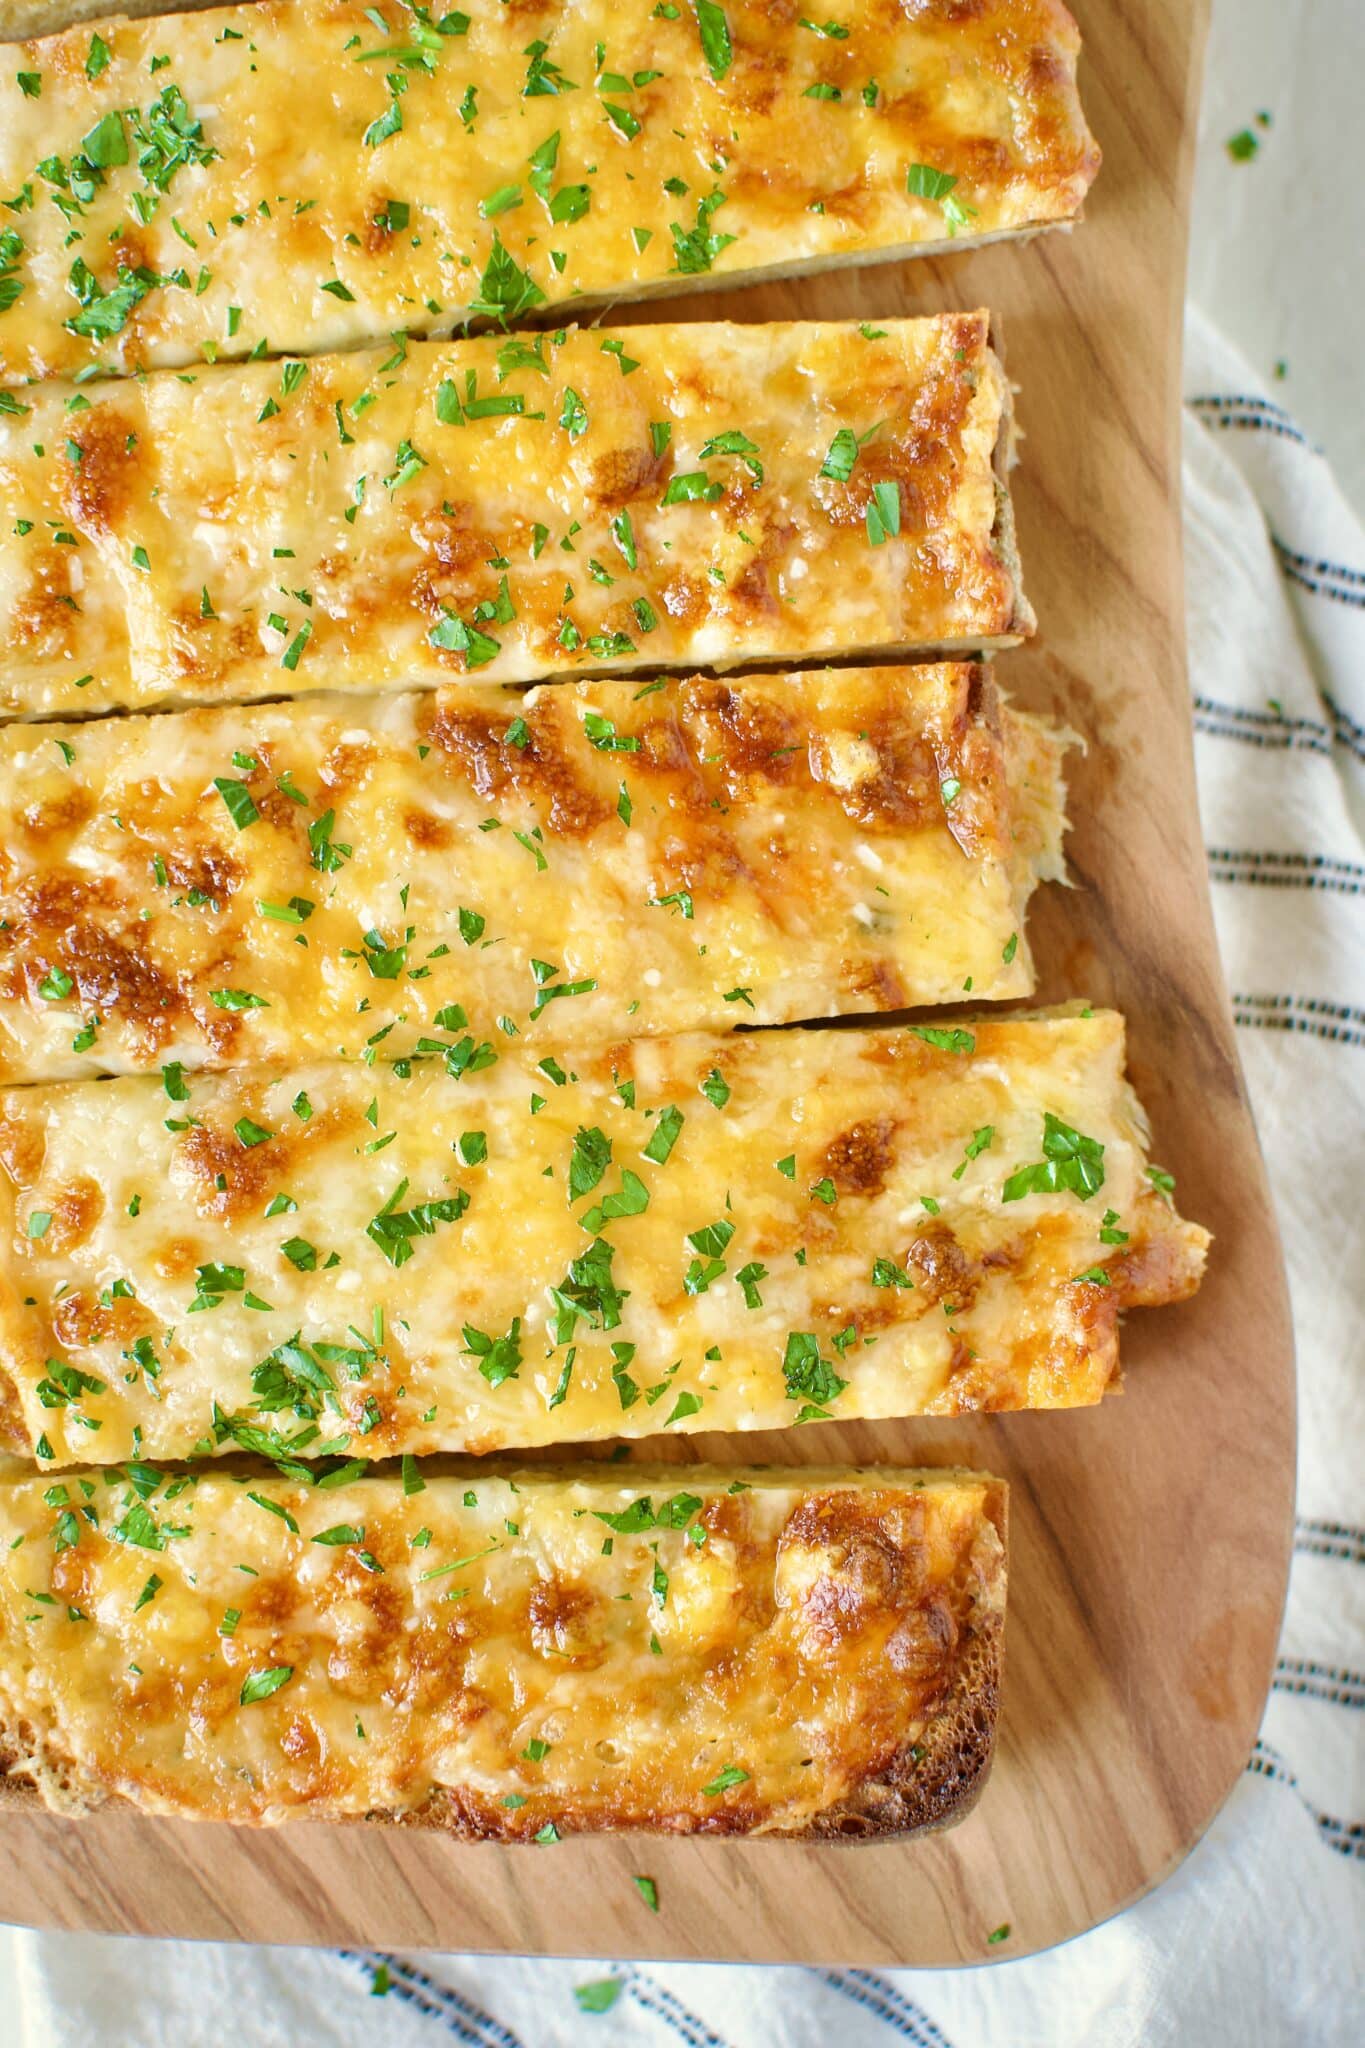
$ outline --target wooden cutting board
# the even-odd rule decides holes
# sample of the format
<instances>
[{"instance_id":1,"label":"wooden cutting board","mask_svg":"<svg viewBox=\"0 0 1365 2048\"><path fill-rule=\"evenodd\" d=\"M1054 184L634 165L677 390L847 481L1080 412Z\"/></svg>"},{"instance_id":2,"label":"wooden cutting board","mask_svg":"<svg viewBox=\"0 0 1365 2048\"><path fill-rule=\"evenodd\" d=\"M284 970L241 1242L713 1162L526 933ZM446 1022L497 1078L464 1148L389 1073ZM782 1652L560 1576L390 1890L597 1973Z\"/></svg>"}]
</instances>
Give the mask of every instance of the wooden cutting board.
<instances>
[{"instance_id":1,"label":"wooden cutting board","mask_svg":"<svg viewBox=\"0 0 1365 2048\"><path fill-rule=\"evenodd\" d=\"M1294 1476L1293 1359L1282 1264L1215 947L1196 802L1183 633L1178 453L1180 349L1186 230L1205 6L1197 0L1072 0L1087 39L1082 90L1107 160L1081 231L1028 246L689 299L651 317L866 318L988 303L998 316L1026 435L1016 493L1026 576L1042 625L1036 646L1002 661L1000 675L1023 703L1059 714L1089 745L1072 769L1071 891L1045 890L1031 923L1048 1001L1080 992L1129 1013L1132 1075L1154 1118L1154 1157L1177 1174L1182 1208L1216 1232L1207 1285L1190 1306L1133 1317L1125 1341L1127 1393L1096 1412L937 1424L819 1426L742 1442L744 1459L979 1463L1009 1477L1014 1495L1007 1669L998 1763L979 1809L959 1830L927 1842L841 1848L758 1842L571 1841L548 1849L459 1846L416 1830L299 1826L265 1833L135 1818L5 1819L0 1916L27 1924L192 1937L567 1954L939 1965L1014 1958L1073 1937L1120 1910L1167 1875L1201 1836L1246 1763L1267 1692L1287 1575ZM733 1442L696 1436L662 1449L734 1460ZM640 1871L657 1878L661 1913L651 1916L630 1881Z\"/></svg>"}]
</instances>

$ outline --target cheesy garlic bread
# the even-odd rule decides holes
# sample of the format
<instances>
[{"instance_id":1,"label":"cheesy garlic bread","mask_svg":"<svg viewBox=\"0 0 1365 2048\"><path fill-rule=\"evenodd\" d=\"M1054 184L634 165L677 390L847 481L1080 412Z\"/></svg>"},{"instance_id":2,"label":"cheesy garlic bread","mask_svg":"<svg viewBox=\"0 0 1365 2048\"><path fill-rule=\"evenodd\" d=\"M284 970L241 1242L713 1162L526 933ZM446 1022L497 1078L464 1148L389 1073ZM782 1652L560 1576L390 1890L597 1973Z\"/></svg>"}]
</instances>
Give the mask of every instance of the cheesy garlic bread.
<instances>
[{"instance_id":1,"label":"cheesy garlic bread","mask_svg":"<svg viewBox=\"0 0 1365 2048\"><path fill-rule=\"evenodd\" d=\"M455 1007L479 1040L570 1033L575 1041L804 1018L1032 992L1024 913L1035 881L1061 875L1063 735L1005 705L985 667L943 665L639 683L602 680L520 691L462 681L419 695L315 696L295 704L0 728L0 1081L367 1054L409 1056Z\"/></svg>"},{"instance_id":2,"label":"cheesy garlic bread","mask_svg":"<svg viewBox=\"0 0 1365 2048\"><path fill-rule=\"evenodd\" d=\"M711 666L878 651L978 649L1031 631L1002 474L1010 458L1009 392L981 312L885 323L662 326L406 345L342 356L0 395L0 498L15 514L0 527L0 712L62 714L441 681L475 670L484 680L517 681L579 669Z\"/></svg>"},{"instance_id":3,"label":"cheesy garlic bread","mask_svg":"<svg viewBox=\"0 0 1365 2048\"><path fill-rule=\"evenodd\" d=\"M428 1475L413 1461L398 1474L307 1482L204 1472L171 1476L145 1464L0 1483L0 1798L28 1796L66 1814L126 1801L146 1812L260 1824L296 1819L396 1819L468 1838L550 1844L575 1832L615 1830L846 1839L912 1833L962 1818L988 1773L996 1716L1006 1584L1004 1483L968 1472L716 1470L692 1466Z\"/></svg>"},{"instance_id":4,"label":"cheesy garlic bread","mask_svg":"<svg viewBox=\"0 0 1365 2048\"><path fill-rule=\"evenodd\" d=\"M472 316L509 322L574 300L592 303L965 246L1073 221L1099 164L1076 94L1077 29L1060 0L974 0L973 6L846 0L837 21L808 20L761 0L688 0L623 8L602 0L523 0L450 11L387 0L261 0L261 4L79 28L15 49L0 81L0 259L0 380L44 378L96 365L119 370L249 354L314 353L405 332L438 333ZM60 17L61 0L10 12L12 24Z\"/></svg>"},{"instance_id":5,"label":"cheesy garlic bread","mask_svg":"<svg viewBox=\"0 0 1365 2048\"><path fill-rule=\"evenodd\" d=\"M1175 1215L1167 1177L1146 1162L1142 1113L1123 1077L1123 1023L1115 1013L1073 1012L876 1031L787 1031L637 1040L544 1053L497 1033L479 1041L451 1015L421 1059L79 1082L0 1093L0 1424L5 1448L55 1464L254 1451L290 1460L444 1450L473 1452L657 1432L765 1428L815 1420L1082 1405L1099 1401L1118 1373L1118 1312L1194 1292L1207 1236Z\"/></svg>"}]
</instances>

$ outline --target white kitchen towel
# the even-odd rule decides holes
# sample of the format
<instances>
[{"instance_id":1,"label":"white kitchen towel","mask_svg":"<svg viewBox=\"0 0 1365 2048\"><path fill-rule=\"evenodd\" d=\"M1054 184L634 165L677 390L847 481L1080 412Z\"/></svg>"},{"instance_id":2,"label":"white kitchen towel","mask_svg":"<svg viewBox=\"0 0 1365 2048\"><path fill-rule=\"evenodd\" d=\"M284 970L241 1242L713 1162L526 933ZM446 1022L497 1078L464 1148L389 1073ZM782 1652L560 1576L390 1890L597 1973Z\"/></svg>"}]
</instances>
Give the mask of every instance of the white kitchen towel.
<instances>
[{"instance_id":1,"label":"white kitchen towel","mask_svg":"<svg viewBox=\"0 0 1365 2048\"><path fill-rule=\"evenodd\" d=\"M1185 489L1190 668L1202 809L1219 933L1252 1098L1284 1234L1295 1307L1301 1406L1299 1508L1290 1594L1274 1689L1244 1777L1204 1841L1163 1888L1113 1922L1046 1956L961 1973L573 1962L242 1948L14 1932L0 1936L2 2048L267 2048L434 2048L442 2039L493 2048L821 2048L833 2037L851 2048L1287 2048L1335 2048L1360 2039L1365 1956L1365 910L1365 539L1321 456L1230 347L1196 314L1187 327Z\"/></svg>"},{"instance_id":2,"label":"white kitchen towel","mask_svg":"<svg viewBox=\"0 0 1365 2048\"><path fill-rule=\"evenodd\" d=\"M1365 240L1365 140L1354 112L1355 82L1365 58L1365 9L1358 0L1215 0L1206 60L1190 257L1190 298L1217 315L1217 321L1313 438L1327 441L1337 479L1358 512L1365 511L1365 406L1360 403L1358 318ZM1083 20L1084 0L1071 0Z\"/></svg>"}]
</instances>

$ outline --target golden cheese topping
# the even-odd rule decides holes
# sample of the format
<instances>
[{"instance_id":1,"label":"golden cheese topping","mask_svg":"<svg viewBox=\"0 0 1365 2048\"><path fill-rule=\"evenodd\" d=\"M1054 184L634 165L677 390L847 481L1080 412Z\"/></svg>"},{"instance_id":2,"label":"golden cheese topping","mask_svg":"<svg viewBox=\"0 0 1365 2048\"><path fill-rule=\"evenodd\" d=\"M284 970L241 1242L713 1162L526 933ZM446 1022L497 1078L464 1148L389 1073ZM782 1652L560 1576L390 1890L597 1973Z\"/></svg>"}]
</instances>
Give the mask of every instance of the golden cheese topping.
<instances>
[{"instance_id":1,"label":"golden cheese topping","mask_svg":"<svg viewBox=\"0 0 1365 2048\"><path fill-rule=\"evenodd\" d=\"M142 23L118 18L14 49L0 81L0 377L12 382L90 367L183 366L202 356L318 352L405 331L441 332L472 315L508 321L571 300L651 293L974 243L1074 219L1099 163L1075 93L1078 32L1060 0L848 0L830 22L763 1L523 0L447 12L395 0L269 0Z\"/></svg>"},{"instance_id":2,"label":"golden cheese topping","mask_svg":"<svg viewBox=\"0 0 1365 2048\"><path fill-rule=\"evenodd\" d=\"M336 1056L407 1056L455 1025L482 1039L625 1036L954 1001L1029 994L1034 982L1022 919L1035 880L1061 874L1060 736L1003 704L985 668L944 665L664 682L585 681L526 693L461 681L431 694L309 698L305 702L0 730L0 1078L18 1079Z\"/></svg>"},{"instance_id":3,"label":"golden cheese topping","mask_svg":"<svg viewBox=\"0 0 1365 2048\"><path fill-rule=\"evenodd\" d=\"M1005 1591L1004 1484L964 1472L649 1469L425 1476L420 1469L320 1485L210 1473L172 1478L145 1464L0 1485L0 1759L58 1810L79 1811L119 1797L149 1812L254 1823L366 1816L414 1817L471 1837L550 1843L571 1832L614 1828L717 1833L881 1832L935 1818L941 1778L985 1774Z\"/></svg>"},{"instance_id":4,"label":"golden cheese topping","mask_svg":"<svg viewBox=\"0 0 1365 2048\"><path fill-rule=\"evenodd\" d=\"M996 475L1008 454L1008 392L980 311L863 329L846 323L664 326L393 347L307 362L264 363L0 397L0 495L11 514L0 528L0 711L59 713L442 681L470 671L503 682L580 669L745 662L876 649L980 647L1032 628L1018 584L1008 500Z\"/></svg>"},{"instance_id":5,"label":"golden cheese topping","mask_svg":"<svg viewBox=\"0 0 1365 2048\"><path fill-rule=\"evenodd\" d=\"M1183 1297L1197 1286L1207 1237L1175 1216L1166 1175L1147 1167L1141 1111L1123 1079L1123 1021L1107 1011L885 1030L695 1035L543 1052L497 1033L479 1040L452 1021L421 1060L79 1082L0 1094L0 1378L7 1445L56 1463L213 1455L238 1447L288 1457L500 1448L656 1432L764 1428L811 1420L1068 1406L1097 1402L1116 1375L1119 1310Z\"/></svg>"}]
</instances>

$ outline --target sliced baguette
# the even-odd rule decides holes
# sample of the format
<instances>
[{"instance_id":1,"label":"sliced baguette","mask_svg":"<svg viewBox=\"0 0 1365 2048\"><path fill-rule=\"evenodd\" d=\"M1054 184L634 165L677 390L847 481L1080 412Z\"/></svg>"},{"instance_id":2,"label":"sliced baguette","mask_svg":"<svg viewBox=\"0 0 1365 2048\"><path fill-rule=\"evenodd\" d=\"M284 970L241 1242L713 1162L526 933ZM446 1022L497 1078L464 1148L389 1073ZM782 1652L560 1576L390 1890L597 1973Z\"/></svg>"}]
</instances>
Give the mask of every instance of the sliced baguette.
<instances>
[{"instance_id":1,"label":"sliced baguette","mask_svg":"<svg viewBox=\"0 0 1365 2048\"><path fill-rule=\"evenodd\" d=\"M623 1831L875 1839L949 1825L971 1808L989 1770L998 1703L1006 1573L1004 1483L963 1471L717 1469L679 1466L618 1472L603 1467L370 1476L321 1490L278 1477L92 1473L0 1484L0 1795L77 1816L117 1801L156 1814L244 1823L370 1819L439 1829L467 1839L547 1843L576 1832Z\"/></svg>"},{"instance_id":2,"label":"sliced baguette","mask_svg":"<svg viewBox=\"0 0 1365 2048\"><path fill-rule=\"evenodd\" d=\"M834 38L764 0L725 0L700 26L695 6L618 8L606 0L536 0L450 13L391 5L376 12L353 0L262 0L262 4L99 24L104 59L91 63L89 26L18 48L0 81L0 194L34 187L35 205L12 220L23 245L8 267L23 291L0 323L0 378L51 377L97 364L121 370L267 352L308 354L407 333L445 333L472 314L513 320L694 288L968 246L1074 221L1099 162L1076 92L1077 29L1060 0L974 0L970 9L847 0ZM66 188L38 171L59 159ZM79 194L76 246L65 213ZM147 144L171 121L177 139Z\"/></svg>"},{"instance_id":3,"label":"sliced baguette","mask_svg":"<svg viewBox=\"0 0 1365 2048\"><path fill-rule=\"evenodd\" d=\"M0 730L0 1081L362 1055L383 1030L383 1057L411 1055L450 1003L481 1040L511 1018L524 1041L563 1034L563 1004L543 1005L535 962L553 961L574 986L573 1041L757 1023L956 1001L967 983L980 1000L1028 995L1034 983L1023 918L1035 882L1061 874L1063 734L1004 705L986 668L962 664L657 682L587 681L527 693L462 680L422 695L316 695L301 702ZM213 1000L224 987L253 990L260 1004L228 1011Z\"/></svg>"},{"instance_id":4,"label":"sliced baguette","mask_svg":"<svg viewBox=\"0 0 1365 2048\"><path fill-rule=\"evenodd\" d=\"M855 323L696 324L414 345L283 364L260 362L118 383L0 393L0 492L16 515L0 527L0 712L63 715L442 682L475 670L483 680L520 681L581 671L705 667L977 648L1014 642L1034 625L1020 582L1005 475L1012 457L1010 392L980 311L884 323L868 337Z\"/></svg>"},{"instance_id":5,"label":"sliced baguette","mask_svg":"<svg viewBox=\"0 0 1365 2048\"><path fill-rule=\"evenodd\" d=\"M12 1390L3 1422L9 1448L58 1464L264 1450L290 1459L517 1447L676 1431L767 1428L814 1420L1090 1405L1117 1379L1120 1310L1180 1299L1198 1286L1207 1241L1148 1180L1143 1114L1123 1076L1123 1023L1113 1012L1066 1012L868 1031L772 1031L543 1047L436 1025L438 1053L390 1065L355 1062L11 1089L0 1095L0 1380ZM573 984L541 983L568 1024Z\"/></svg>"}]
</instances>

